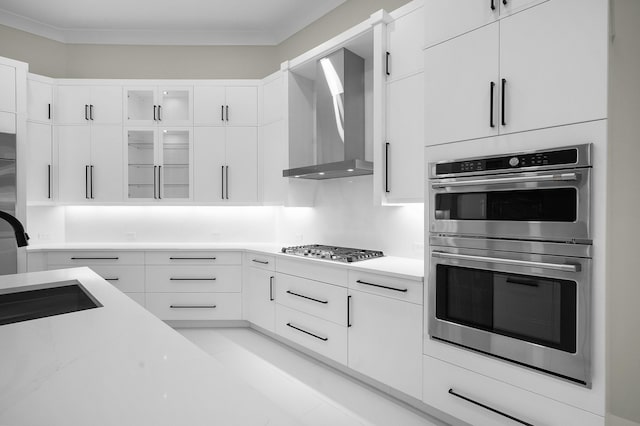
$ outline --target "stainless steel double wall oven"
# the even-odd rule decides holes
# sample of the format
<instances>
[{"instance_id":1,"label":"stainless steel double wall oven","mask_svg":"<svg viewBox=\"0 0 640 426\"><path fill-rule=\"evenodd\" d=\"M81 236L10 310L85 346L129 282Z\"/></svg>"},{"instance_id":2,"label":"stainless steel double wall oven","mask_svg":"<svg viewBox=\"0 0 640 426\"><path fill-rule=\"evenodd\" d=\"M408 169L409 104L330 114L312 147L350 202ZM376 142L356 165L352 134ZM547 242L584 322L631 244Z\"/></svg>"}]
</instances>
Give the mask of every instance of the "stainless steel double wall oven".
<instances>
[{"instance_id":1,"label":"stainless steel double wall oven","mask_svg":"<svg viewBox=\"0 0 640 426\"><path fill-rule=\"evenodd\" d=\"M592 236L590 230L591 145L587 144L540 151L432 163L428 165L428 228L430 232L429 312L428 333L433 338L549 373L586 386L590 386Z\"/></svg>"}]
</instances>

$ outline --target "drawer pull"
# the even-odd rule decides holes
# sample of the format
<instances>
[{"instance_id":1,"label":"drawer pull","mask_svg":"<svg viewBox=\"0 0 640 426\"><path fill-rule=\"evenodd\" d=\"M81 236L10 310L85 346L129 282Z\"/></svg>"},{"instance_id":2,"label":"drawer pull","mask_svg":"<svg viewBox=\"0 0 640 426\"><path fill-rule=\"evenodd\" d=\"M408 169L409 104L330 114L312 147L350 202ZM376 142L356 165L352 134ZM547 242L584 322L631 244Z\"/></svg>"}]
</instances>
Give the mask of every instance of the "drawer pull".
<instances>
[{"instance_id":1,"label":"drawer pull","mask_svg":"<svg viewBox=\"0 0 640 426\"><path fill-rule=\"evenodd\" d=\"M476 405L488 410L505 417L510 419L518 423L529 426L534 426L533 424L526 422L515 417L493 408L486 405L464 396L457 393L451 388L448 391L448 393L456 397Z\"/></svg>"},{"instance_id":2,"label":"drawer pull","mask_svg":"<svg viewBox=\"0 0 640 426\"><path fill-rule=\"evenodd\" d=\"M325 301L302 295L291 291L287 289L286 293L302 298L306 299L319 303L324 304L328 304L328 301Z\"/></svg>"},{"instance_id":3,"label":"drawer pull","mask_svg":"<svg viewBox=\"0 0 640 426\"><path fill-rule=\"evenodd\" d=\"M172 309L212 309L216 308L216 305L170 305L171 310Z\"/></svg>"},{"instance_id":4,"label":"drawer pull","mask_svg":"<svg viewBox=\"0 0 640 426\"><path fill-rule=\"evenodd\" d=\"M119 278L103 278L107 281L119 281Z\"/></svg>"},{"instance_id":5,"label":"drawer pull","mask_svg":"<svg viewBox=\"0 0 640 426\"><path fill-rule=\"evenodd\" d=\"M74 260L119 260L119 257L72 257L69 259Z\"/></svg>"},{"instance_id":6,"label":"drawer pull","mask_svg":"<svg viewBox=\"0 0 640 426\"><path fill-rule=\"evenodd\" d=\"M316 338L323 341L328 341L328 338L326 337L322 337L310 332L298 327L291 324L292 323L290 323L285 324L289 327L306 334Z\"/></svg>"},{"instance_id":7,"label":"drawer pull","mask_svg":"<svg viewBox=\"0 0 640 426\"><path fill-rule=\"evenodd\" d=\"M258 263L266 265L270 263L267 261L263 261L255 259L253 259L252 262Z\"/></svg>"},{"instance_id":8,"label":"drawer pull","mask_svg":"<svg viewBox=\"0 0 640 426\"><path fill-rule=\"evenodd\" d=\"M171 257L168 259L173 260L212 260L210 261L216 260L216 257L210 257L212 258L206 257Z\"/></svg>"},{"instance_id":9,"label":"drawer pull","mask_svg":"<svg viewBox=\"0 0 640 426\"><path fill-rule=\"evenodd\" d=\"M170 281L215 281L216 279L215 277L211 278L172 278L174 277L170 278Z\"/></svg>"},{"instance_id":10,"label":"drawer pull","mask_svg":"<svg viewBox=\"0 0 640 426\"><path fill-rule=\"evenodd\" d=\"M371 286L386 289L401 292L406 292L409 290L407 289L400 289L392 287L382 285L378 284L375 284L359 280L356 280L357 283Z\"/></svg>"}]
</instances>

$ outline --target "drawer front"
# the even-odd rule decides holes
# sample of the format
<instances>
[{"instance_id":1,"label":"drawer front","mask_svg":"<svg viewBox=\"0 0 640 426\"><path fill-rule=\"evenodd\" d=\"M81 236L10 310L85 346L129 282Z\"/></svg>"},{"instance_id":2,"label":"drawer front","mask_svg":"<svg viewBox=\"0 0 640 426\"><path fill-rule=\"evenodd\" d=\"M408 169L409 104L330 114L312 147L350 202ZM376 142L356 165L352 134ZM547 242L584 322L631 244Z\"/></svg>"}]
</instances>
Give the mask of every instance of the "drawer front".
<instances>
[{"instance_id":1,"label":"drawer front","mask_svg":"<svg viewBox=\"0 0 640 426\"><path fill-rule=\"evenodd\" d=\"M238 293L146 293L146 308L152 313L162 320L237 320L241 319L241 295Z\"/></svg>"},{"instance_id":2,"label":"drawer front","mask_svg":"<svg viewBox=\"0 0 640 426\"><path fill-rule=\"evenodd\" d=\"M334 267L328 266L321 264L317 261L309 260L297 260L286 258L276 258L276 271L287 274L342 286L347 286L348 274L347 269L338 266Z\"/></svg>"},{"instance_id":3,"label":"drawer front","mask_svg":"<svg viewBox=\"0 0 640 426\"><path fill-rule=\"evenodd\" d=\"M241 266L196 266L177 265L173 266L146 266L146 288L147 292L166 292L183 293L194 292L198 293L215 292L241 292L241 279L242 275Z\"/></svg>"},{"instance_id":4,"label":"drawer front","mask_svg":"<svg viewBox=\"0 0 640 426\"><path fill-rule=\"evenodd\" d=\"M246 266L258 268L273 271L275 270L275 257L258 253L253 253L249 252L244 255L244 265Z\"/></svg>"},{"instance_id":5,"label":"drawer front","mask_svg":"<svg viewBox=\"0 0 640 426\"><path fill-rule=\"evenodd\" d=\"M143 307L146 307L145 298L145 294L143 293L125 293L125 295L129 297Z\"/></svg>"},{"instance_id":6,"label":"drawer front","mask_svg":"<svg viewBox=\"0 0 640 426\"><path fill-rule=\"evenodd\" d=\"M347 361L347 328L336 324L286 307L282 305L276 304L276 333L283 337L303 346L326 357L346 365Z\"/></svg>"},{"instance_id":7,"label":"drawer front","mask_svg":"<svg viewBox=\"0 0 640 426\"><path fill-rule=\"evenodd\" d=\"M276 302L286 306L346 327L347 315L347 289L344 287L333 285L285 274L277 273L275 283Z\"/></svg>"},{"instance_id":8,"label":"drawer front","mask_svg":"<svg viewBox=\"0 0 640 426\"><path fill-rule=\"evenodd\" d=\"M396 299L423 305L423 282L388 276L357 271L349 270L349 288Z\"/></svg>"},{"instance_id":9,"label":"drawer front","mask_svg":"<svg viewBox=\"0 0 640 426\"><path fill-rule=\"evenodd\" d=\"M54 251L48 252L48 265L67 265L67 267L85 266L101 264L143 265L145 262L145 257L144 252L138 251L83 251Z\"/></svg>"},{"instance_id":10,"label":"drawer front","mask_svg":"<svg viewBox=\"0 0 640 426\"><path fill-rule=\"evenodd\" d=\"M146 263L150 265L182 265L186 264L207 265L221 264L234 265L241 265L242 260L242 256L240 252L208 251L152 251L146 253Z\"/></svg>"},{"instance_id":11,"label":"drawer front","mask_svg":"<svg viewBox=\"0 0 640 426\"><path fill-rule=\"evenodd\" d=\"M95 272L115 287L125 293L144 293L145 289L145 271L143 265L130 265L126 266L114 265L87 265Z\"/></svg>"},{"instance_id":12,"label":"drawer front","mask_svg":"<svg viewBox=\"0 0 640 426\"><path fill-rule=\"evenodd\" d=\"M530 424L551 426L576 425L587 426L604 425L604 418L596 415L488 377L453 365L428 356L423 356L423 399L425 403L450 414L475 426L514 425L514 421L505 416L492 411L463 398L467 398Z\"/></svg>"}]
</instances>

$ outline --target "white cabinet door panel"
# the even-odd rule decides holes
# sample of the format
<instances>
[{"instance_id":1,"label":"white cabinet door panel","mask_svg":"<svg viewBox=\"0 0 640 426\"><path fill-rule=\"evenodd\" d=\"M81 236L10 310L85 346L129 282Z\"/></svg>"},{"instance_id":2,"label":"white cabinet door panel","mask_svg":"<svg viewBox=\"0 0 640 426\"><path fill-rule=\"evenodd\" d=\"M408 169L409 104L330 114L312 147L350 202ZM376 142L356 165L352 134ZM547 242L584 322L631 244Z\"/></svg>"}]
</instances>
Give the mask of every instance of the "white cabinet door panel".
<instances>
[{"instance_id":1,"label":"white cabinet door panel","mask_svg":"<svg viewBox=\"0 0 640 426\"><path fill-rule=\"evenodd\" d=\"M513 132L605 118L607 114L607 20L592 18L607 16L607 3L597 0L553 0L501 20L500 27L500 75L506 80L505 117L507 125L500 128L501 133Z\"/></svg>"},{"instance_id":2,"label":"white cabinet door panel","mask_svg":"<svg viewBox=\"0 0 640 426\"><path fill-rule=\"evenodd\" d=\"M91 89L91 104L92 108L91 115L92 119L91 124L121 124L123 120L123 108L122 87L118 86L96 86Z\"/></svg>"},{"instance_id":3,"label":"white cabinet door panel","mask_svg":"<svg viewBox=\"0 0 640 426\"><path fill-rule=\"evenodd\" d=\"M225 129L222 127L194 127L194 198L196 202L210 202L223 201L223 190L222 186L225 161Z\"/></svg>"},{"instance_id":4,"label":"white cabinet door panel","mask_svg":"<svg viewBox=\"0 0 640 426\"><path fill-rule=\"evenodd\" d=\"M257 188L257 171L258 167L257 154L257 127L228 127L226 130L226 148L225 187L227 199L232 202L256 202L258 199Z\"/></svg>"},{"instance_id":5,"label":"white cabinet door panel","mask_svg":"<svg viewBox=\"0 0 640 426\"><path fill-rule=\"evenodd\" d=\"M257 87L226 87L225 118L229 126L257 126L258 122L258 110ZM228 105L228 110L226 109Z\"/></svg>"},{"instance_id":6,"label":"white cabinet door panel","mask_svg":"<svg viewBox=\"0 0 640 426\"><path fill-rule=\"evenodd\" d=\"M386 80L394 80L423 70L423 57L422 53L423 43L424 20L423 15L423 8L419 8L403 16L390 23L387 27L388 41L387 49L390 53L388 70L390 74Z\"/></svg>"},{"instance_id":7,"label":"white cabinet door panel","mask_svg":"<svg viewBox=\"0 0 640 426\"><path fill-rule=\"evenodd\" d=\"M262 124L269 124L284 118L285 113L284 110L284 104L285 94L283 86L283 78L280 77L265 84L263 88L262 120Z\"/></svg>"},{"instance_id":8,"label":"white cabinet door panel","mask_svg":"<svg viewBox=\"0 0 640 426\"><path fill-rule=\"evenodd\" d=\"M287 141L284 137L285 128L285 122L280 120L260 127L260 135L258 145L260 172L262 188L262 201L265 203L275 203L282 204L286 198L287 182L288 178L282 177L282 171L288 168L288 158L289 154Z\"/></svg>"},{"instance_id":9,"label":"white cabinet door panel","mask_svg":"<svg viewBox=\"0 0 640 426\"><path fill-rule=\"evenodd\" d=\"M225 124L224 118L225 92L225 87L221 86L196 86L194 89L194 125L221 126Z\"/></svg>"},{"instance_id":10,"label":"white cabinet door panel","mask_svg":"<svg viewBox=\"0 0 640 426\"><path fill-rule=\"evenodd\" d=\"M494 23L452 40L425 50L425 146L460 140L472 139L496 135L498 131L498 105L499 24ZM495 82L493 109L493 127L491 127L491 82Z\"/></svg>"},{"instance_id":11,"label":"white cabinet door panel","mask_svg":"<svg viewBox=\"0 0 640 426\"><path fill-rule=\"evenodd\" d=\"M89 124L89 108L91 95L89 86L69 86L59 85L57 89L56 101L54 105L54 119L56 124Z\"/></svg>"},{"instance_id":12,"label":"white cabinet door panel","mask_svg":"<svg viewBox=\"0 0 640 426\"><path fill-rule=\"evenodd\" d=\"M515 13L522 10L550 0L508 0L506 1L499 1L500 7L500 15L504 16Z\"/></svg>"},{"instance_id":13,"label":"white cabinet door panel","mask_svg":"<svg viewBox=\"0 0 640 426\"><path fill-rule=\"evenodd\" d=\"M274 272L252 267L246 269L248 272L248 278L243 289L244 307L245 318L252 323L267 330L275 332L275 276Z\"/></svg>"},{"instance_id":14,"label":"white cabinet door panel","mask_svg":"<svg viewBox=\"0 0 640 426\"><path fill-rule=\"evenodd\" d=\"M28 140L27 141L27 156L28 160L27 165L28 169L27 174L27 201L40 202L50 200L52 196L52 166L52 130L51 125L28 122L27 127Z\"/></svg>"},{"instance_id":15,"label":"white cabinet door panel","mask_svg":"<svg viewBox=\"0 0 640 426\"><path fill-rule=\"evenodd\" d=\"M16 112L16 72L14 67L5 65L0 65L0 111L9 112Z\"/></svg>"},{"instance_id":16,"label":"white cabinet door panel","mask_svg":"<svg viewBox=\"0 0 640 426\"><path fill-rule=\"evenodd\" d=\"M92 175L92 192L93 200L101 202L121 202L123 199L123 167L124 162L123 153L123 137L122 128L118 126L91 126L91 165L93 166Z\"/></svg>"},{"instance_id":17,"label":"white cabinet door panel","mask_svg":"<svg viewBox=\"0 0 640 426\"><path fill-rule=\"evenodd\" d=\"M87 202L89 195L89 188L88 177L91 158L90 154L91 150L91 130L90 126L57 126L55 129L55 144L57 148L58 158L57 164L58 184L58 200L62 202Z\"/></svg>"},{"instance_id":18,"label":"white cabinet door panel","mask_svg":"<svg viewBox=\"0 0 640 426\"><path fill-rule=\"evenodd\" d=\"M27 84L28 82L27 99L27 119L40 122L51 122L50 110L53 106L53 89L51 85L42 82L28 79Z\"/></svg>"},{"instance_id":19,"label":"white cabinet door panel","mask_svg":"<svg viewBox=\"0 0 640 426\"><path fill-rule=\"evenodd\" d=\"M424 12L425 22L424 26L425 38L425 45L430 46L436 44L495 21L499 16L499 5L502 0L425 0ZM492 4L496 7L492 10Z\"/></svg>"}]
</instances>

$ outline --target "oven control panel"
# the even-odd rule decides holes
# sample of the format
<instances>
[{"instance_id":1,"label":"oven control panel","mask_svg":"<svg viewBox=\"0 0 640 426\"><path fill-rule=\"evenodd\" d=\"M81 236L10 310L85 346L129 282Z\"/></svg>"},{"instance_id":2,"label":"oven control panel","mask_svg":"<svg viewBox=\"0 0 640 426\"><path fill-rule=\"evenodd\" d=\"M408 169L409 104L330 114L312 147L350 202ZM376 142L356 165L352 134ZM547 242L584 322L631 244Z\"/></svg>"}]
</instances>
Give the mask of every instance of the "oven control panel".
<instances>
[{"instance_id":1,"label":"oven control panel","mask_svg":"<svg viewBox=\"0 0 640 426\"><path fill-rule=\"evenodd\" d=\"M494 157L489 157L440 163L435 164L435 175L444 175L462 173L496 171L533 167L565 165L575 165L578 161L578 148L567 149L520 154L516 154Z\"/></svg>"}]
</instances>

